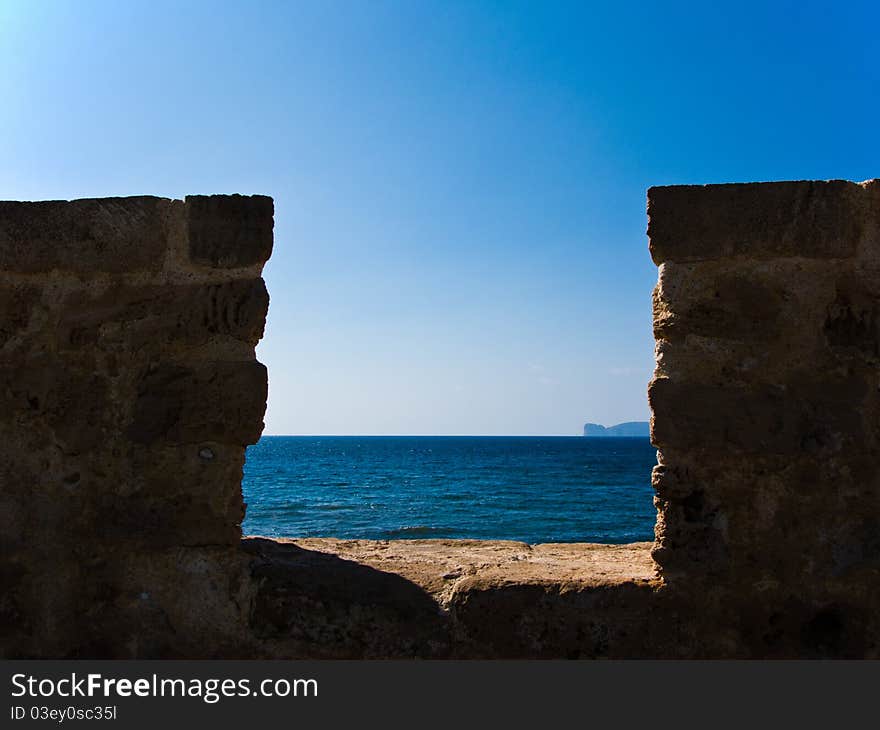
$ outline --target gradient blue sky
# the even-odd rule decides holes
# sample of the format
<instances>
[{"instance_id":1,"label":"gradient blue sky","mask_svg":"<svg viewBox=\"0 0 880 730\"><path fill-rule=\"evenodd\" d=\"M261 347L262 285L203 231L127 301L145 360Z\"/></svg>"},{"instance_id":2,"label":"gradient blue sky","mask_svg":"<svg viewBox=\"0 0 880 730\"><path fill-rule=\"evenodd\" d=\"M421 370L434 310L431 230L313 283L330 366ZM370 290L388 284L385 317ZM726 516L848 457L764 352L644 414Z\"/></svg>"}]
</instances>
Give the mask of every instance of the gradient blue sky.
<instances>
[{"instance_id":1,"label":"gradient blue sky","mask_svg":"<svg viewBox=\"0 0 880 730\"><path fill-rule=\"evenodd\" d=\"M276 245L265 274L272 298L266 337L257 352L271 373L267 434L577 434L585 420L609 423L648 418L645 390L653 364L649 294L657 276L645 241L645 189L654 184L880 176L880 66L876 54L880 6L873 2L682 3L346 2L126 2L1 0L0 16L0 199L46 199L138 194L265 193L276 198Z\"/></svg>"}]
</instances>

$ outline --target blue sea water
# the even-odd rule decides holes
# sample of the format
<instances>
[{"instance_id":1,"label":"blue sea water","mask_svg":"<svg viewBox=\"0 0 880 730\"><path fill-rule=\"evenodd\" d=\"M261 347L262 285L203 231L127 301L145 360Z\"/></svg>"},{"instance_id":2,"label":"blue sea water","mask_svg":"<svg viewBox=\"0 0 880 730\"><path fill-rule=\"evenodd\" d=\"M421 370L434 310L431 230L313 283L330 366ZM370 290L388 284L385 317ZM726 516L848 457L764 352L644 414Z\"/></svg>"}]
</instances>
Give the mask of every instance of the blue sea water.
<instances>
[{"instance_id":1,"label":"blue sea water","mask_svg":"<svg viewBox=\"0 0 880 730\"><path fill-rule=\"evenodd\" d=\"M354 539L441 538L508 539L529 542L599 542L618 543L653 539L655 517L649 476L657 455L647 438L529 437L305 437L265 436L247 451L242 490L247 506L244 534L293 537L321 536Z\"/></svg>"}]
</instances>

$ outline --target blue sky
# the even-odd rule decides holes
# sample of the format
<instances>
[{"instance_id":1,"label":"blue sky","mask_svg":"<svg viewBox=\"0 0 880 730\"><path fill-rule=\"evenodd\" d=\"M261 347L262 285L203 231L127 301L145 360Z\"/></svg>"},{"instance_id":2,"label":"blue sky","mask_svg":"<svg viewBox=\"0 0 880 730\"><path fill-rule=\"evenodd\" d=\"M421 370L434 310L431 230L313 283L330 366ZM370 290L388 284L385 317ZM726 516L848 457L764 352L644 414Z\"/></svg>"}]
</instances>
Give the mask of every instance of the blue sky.
<instances>
[{"instance_id":1,"label":"blue sky","mask_svg":"<svg viewBox=\"0 0 880 730\"><path fill-rule=\"evenodd\" d=\"M276 245L265 274L272 299L266 336L257 353L271 373L267 434L577 434L585 420L608 423L648 418L645 390L653 364L649 295L656 278L645 238L645 189L654 184L880 176L880 68L876 56L880 6L867 2L692 3L340 2L52 2L4 0L0 5L0 199L47 199L138 194L265 193L276 200Z\"/></svg>"}]
</instances>

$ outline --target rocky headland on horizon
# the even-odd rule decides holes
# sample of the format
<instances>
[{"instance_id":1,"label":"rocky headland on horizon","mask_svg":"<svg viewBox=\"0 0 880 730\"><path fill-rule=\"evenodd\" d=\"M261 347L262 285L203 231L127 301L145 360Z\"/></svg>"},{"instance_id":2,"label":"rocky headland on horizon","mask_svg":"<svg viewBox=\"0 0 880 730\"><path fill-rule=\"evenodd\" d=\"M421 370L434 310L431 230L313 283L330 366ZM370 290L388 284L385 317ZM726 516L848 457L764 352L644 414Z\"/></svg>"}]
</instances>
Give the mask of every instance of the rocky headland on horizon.
<instances>
[{"instance_id":1,"label":"rocky headland on horizon","mask_svg":"<svg viewBox=\"0 0 880 730\"><path fill-rule=\"evenodd\" d=\"M583 436L588 437L644 437L646 438L650 436L650 426L649 422L625 422L612 426L606 427L600 424L590 423L585 424L583 430Z\"/></svg>"}]
</instances>

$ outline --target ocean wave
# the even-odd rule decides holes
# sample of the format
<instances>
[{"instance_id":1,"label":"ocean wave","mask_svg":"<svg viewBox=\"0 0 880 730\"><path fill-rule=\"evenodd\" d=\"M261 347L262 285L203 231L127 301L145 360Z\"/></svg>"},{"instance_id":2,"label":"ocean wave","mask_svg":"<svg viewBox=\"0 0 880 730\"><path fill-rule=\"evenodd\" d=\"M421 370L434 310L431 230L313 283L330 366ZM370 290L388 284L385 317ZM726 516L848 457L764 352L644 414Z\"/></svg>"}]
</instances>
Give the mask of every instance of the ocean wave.
<instances>
[{"instance_id":1,"label":"ocean wave","mask_svg":"<svg viewBox=\"0 0 880 730\"><path fill-rule=\"evenodd\" d=\"M443 533L450 533L449 528L433 527L425 525L416 525L414 526L405 526L395 529L387 530L383 530L381 534L387 537L419 536Z\"/></svg>"},{"instance_id":2,"label":"ocean wave","mask_svg":"<svg viewBox=\"0 0 880 730\"><path fill-rule=\"evenodd\" d=\"M277 503L255 504L249 503L247 506L247 516L270 516L279 514L286 515L295 515L300 513L309 509L309 505L302 503Z\"/></svg>"}]
</instances>

